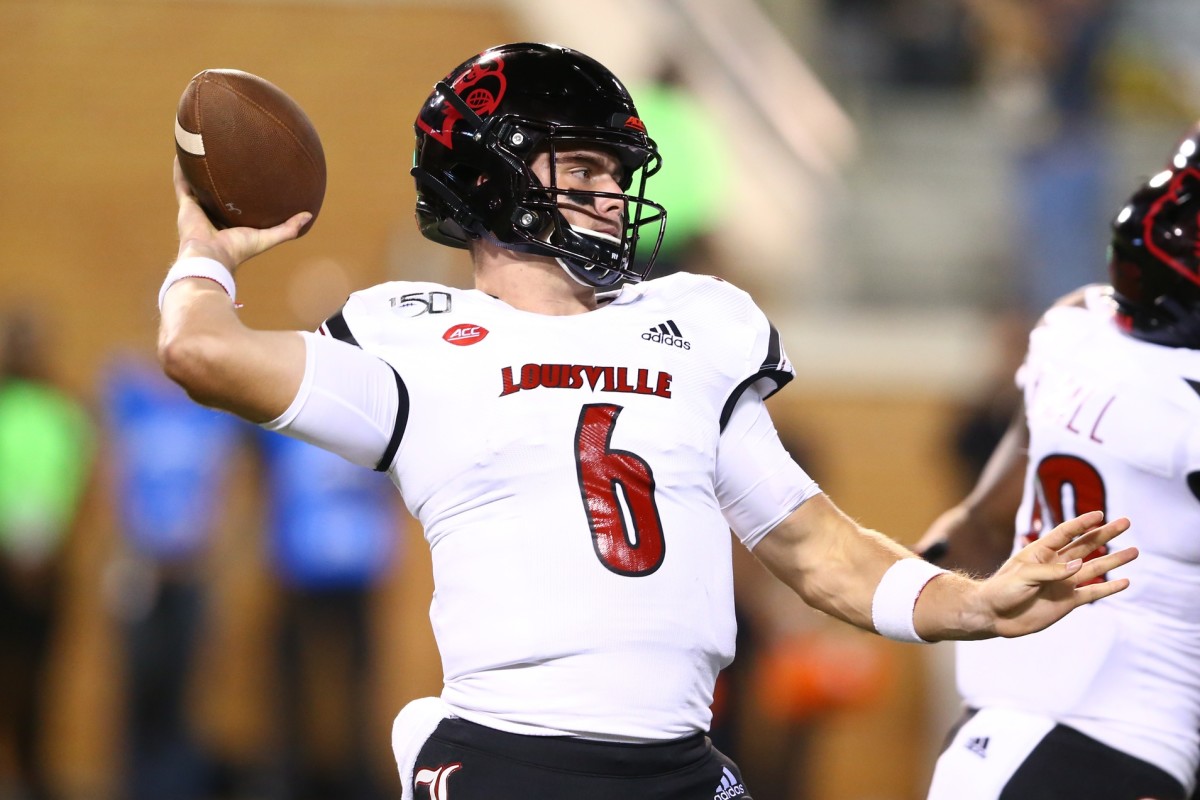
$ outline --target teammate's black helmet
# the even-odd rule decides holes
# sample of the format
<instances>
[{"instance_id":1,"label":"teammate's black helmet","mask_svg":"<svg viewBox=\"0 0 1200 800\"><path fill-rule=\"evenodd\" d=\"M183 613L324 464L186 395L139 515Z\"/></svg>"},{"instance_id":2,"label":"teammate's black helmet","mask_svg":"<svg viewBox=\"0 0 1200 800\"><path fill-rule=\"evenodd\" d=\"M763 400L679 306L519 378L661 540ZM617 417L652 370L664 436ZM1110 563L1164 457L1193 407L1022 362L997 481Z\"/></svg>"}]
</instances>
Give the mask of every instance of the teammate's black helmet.
<instances>
[{"instance_id":1,"label":"teammate's black helmet","mask_svg":"<svg viewBox=\"0 0 1200 800\"><path fill-rule=\"evenodd\" d=\"M1132 336L1162 345L1200 349L1200 152L1200 125L1196 125L1178 145L1166 170L1156 175L1135 192L1113 221L1109 263L1110 277L1123 326Z\"/></svg>"},{"instance_id":2,"label":"teammate's black helmet","mask_svg":"<svg viewBox=\"0 0 1200 800\"><path fill-rule=\"evenodd\" d=\"M417 193L416 215L421 232L432 241L463 248L471 238L487 237L510 250L555 257L575 279L597 288L611 287L621 280L642 280L649 272L662 240L666 215L663 207L644 198L646 180L662 166L655 143L648 137L627 90L609 70L584 54L552 44L520 43L493 47L463 63L437 84L415 120L416 144L412 171ZM602 197L619 197L625 201L625 222L620 239L572 227L558 210L558 197L567 193L553 185L555 152L579 145L605 148L619 159L624 170L623 194L570 191L571 200L593 202ZM550 153L552 186L543 186L528 167L531 158L538 152ZM654 250L635 264L634 253L648 224Z\"/></svg>"}]
</instances>

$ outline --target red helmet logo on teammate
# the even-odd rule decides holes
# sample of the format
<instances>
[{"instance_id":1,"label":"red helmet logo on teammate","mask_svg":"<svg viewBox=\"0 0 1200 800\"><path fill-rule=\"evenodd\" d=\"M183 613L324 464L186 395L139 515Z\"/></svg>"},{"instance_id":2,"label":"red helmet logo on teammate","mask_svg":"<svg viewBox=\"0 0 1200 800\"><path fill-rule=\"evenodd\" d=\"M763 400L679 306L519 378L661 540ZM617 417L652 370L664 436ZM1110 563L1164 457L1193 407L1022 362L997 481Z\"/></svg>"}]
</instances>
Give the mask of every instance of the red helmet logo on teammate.
<instances>
[{"instance_id":1,"label":"red helmet logo on teammate","mask_svg":"<svg viewBox=\"0 0 1200 800\"><path fill-rule=\"evenodd\" d=\"M1164 193L1152 204L1143 221L1144 244L1151 254L1190 282L1200 285L1200 275L1197 271L1197 259L1200 255L1200 209L1191 208L1176 212L1176 207L1189 199L1200 181L1200 169L1189 167L1174 175ZM1173 217L1165 223L1160 219L1168 212L1174 212Z\"/></svg>"},{"instance_id":2,"label":"red helmet logo on teammate","mask_svg":"<svg viewBox=\"0 0 1200 800\"><path fill-rule=\"evenodd\" d=\"M1120 323L1126 331L1137 338L1168 346L1200 349L1200 125L1196 125L1179 143L1165 170L1155 175L1135 191L1113 221L1109 266L1110 279L1121 316Z\"/></svg>"}]
</instances>

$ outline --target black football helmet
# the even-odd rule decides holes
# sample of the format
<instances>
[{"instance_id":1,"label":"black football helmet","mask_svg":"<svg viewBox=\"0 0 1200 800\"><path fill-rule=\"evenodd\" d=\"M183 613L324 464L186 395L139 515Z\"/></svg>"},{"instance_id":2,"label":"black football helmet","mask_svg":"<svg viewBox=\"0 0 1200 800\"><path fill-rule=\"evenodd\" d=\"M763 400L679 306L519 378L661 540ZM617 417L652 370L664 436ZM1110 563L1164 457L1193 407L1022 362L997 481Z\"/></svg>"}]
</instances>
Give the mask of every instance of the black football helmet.
<instances>
[{"instance_id":1,"label":"black football helmet","mask_svg":"<svg viewBox=\"0 0 1200 800\"><path fill-rule=\"evenodd\" d=\"M416 142L412 172L417 192L416 216L422 235L438 243L464 248L471 239L485 237L506 248L525 253L554 257L577 281L603 290L623 280L641 281L649 272L664 236L666 213L662 206L645 198L646 181L660 169L661 159L625 87L608 69L584 54L558 45L519 43L493 47L461 64L434 88L415 121ZM617 157L623 167L622 194L563 190L555 185L555 153L567 147L600 147ZM571 226L558 209L560 195L573 203L594 203L601 198L620 198L625 204L623 232L620 238ZM551 159L551 185L545 187L528 166L534 155L547 151ZM653 250L635 262L635 252L642 238L651 238Z\"/></svg>"},{"instance_id":2,"label":"black football helmet","mask_svg":"<svg viewBox=\"0 0 1200 800\"><path fill-rule=\"evenodd\" d=\"M1166 170L1157 174L1135 192L1113 221L1109 263L1110 277L1122 327L1134 337L1166 346L1200 349L1200 151L1200 127L1199 123L1179 143Z\"/></svg>"}]
</instances>

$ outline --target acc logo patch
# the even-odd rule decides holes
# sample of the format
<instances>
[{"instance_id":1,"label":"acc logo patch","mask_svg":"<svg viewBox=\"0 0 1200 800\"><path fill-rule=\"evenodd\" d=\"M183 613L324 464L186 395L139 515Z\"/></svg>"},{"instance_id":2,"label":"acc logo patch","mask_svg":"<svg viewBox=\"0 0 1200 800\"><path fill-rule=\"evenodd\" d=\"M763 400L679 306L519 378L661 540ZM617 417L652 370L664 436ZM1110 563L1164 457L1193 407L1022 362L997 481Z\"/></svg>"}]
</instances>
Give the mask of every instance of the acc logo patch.
<instances>
[{"instance_id":1,"label":"acc logo patch","mask_svg":"<svg viewBox=\"0 0 1200 800\"><path fill-rule=\"evenodd\" d=\"M464 323L453 326L444 333L442 338L448 343L459 346L465 346L477 343L485 338L489 332L486 328L474 324Z\"/></svg>"}]
</instances>

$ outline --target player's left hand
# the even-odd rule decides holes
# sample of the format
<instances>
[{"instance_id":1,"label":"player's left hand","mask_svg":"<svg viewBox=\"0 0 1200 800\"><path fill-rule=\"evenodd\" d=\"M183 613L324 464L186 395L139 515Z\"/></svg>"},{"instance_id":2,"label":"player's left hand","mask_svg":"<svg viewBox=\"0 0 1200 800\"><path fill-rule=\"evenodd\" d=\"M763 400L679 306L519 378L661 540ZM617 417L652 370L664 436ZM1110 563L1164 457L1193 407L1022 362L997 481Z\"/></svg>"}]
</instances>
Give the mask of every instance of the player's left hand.
<instances>
[{"instance_id":1,"label":"player's left hand","mask_svg":"<svg viewBox=\"0 0 1200 800\"><path fill-rule=\"evenodd\" d=\"M1083 585L1137 558L1137 548L1126 548L1087 561L1083 559L1128 529L1129 519L1120 518L1103 524L1103 512L1093 511L1067 521L1017 552L991 576L979 585L979 599L984 614L991 617L990 627L994 634L1003 637L1015 637L1042 630L1065 616L1076 608L1122 591L1130 584L1127 578L1120 578Z\"/></svg>"}]
</instances>

